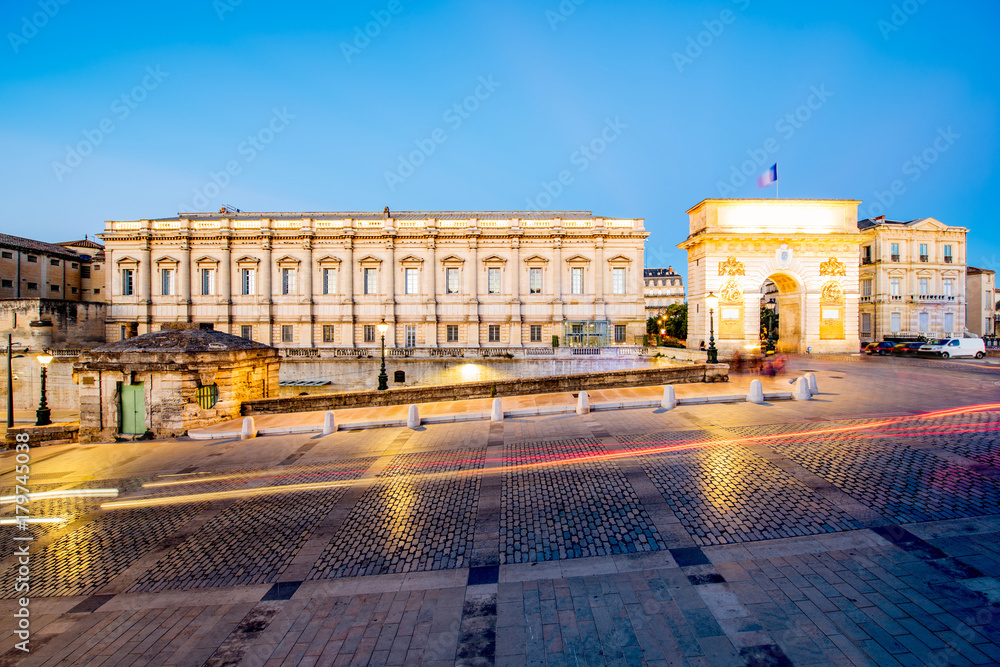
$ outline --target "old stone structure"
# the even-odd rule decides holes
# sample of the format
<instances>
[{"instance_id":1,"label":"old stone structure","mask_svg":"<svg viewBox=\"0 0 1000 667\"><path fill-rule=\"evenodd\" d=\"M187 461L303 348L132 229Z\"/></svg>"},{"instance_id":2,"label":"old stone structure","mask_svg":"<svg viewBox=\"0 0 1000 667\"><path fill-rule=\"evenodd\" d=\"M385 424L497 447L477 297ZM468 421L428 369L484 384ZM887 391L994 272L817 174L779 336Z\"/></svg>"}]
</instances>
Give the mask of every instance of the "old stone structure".
<instances>
[{"instance_id":1,"label":"old stone structure","mask_svg":"<svg viewBox=\"0 0 1000 667\"><path fill-rule=\"evenodd\" d=\"M685 300L683 279L671 266L667 268L644 268L643 273L645 306L647 317L653 316L665 310L668 306L676 304L683 304Z\"/></svg>"},{"instance_id":2,"label":"old stone structure","mask_svg":"<svg viewBox=\"0 0 1000 667\"><path fill-rule=\"evenodd\" d=\"M709 310L706 299L711 293L719 300L713 316L716 344L722 355L760 344L760 305L772 282L776 286L780 334L779 349L804 352L857 352L858 343L858 255L861 236L857 228L857 200L799 199L706 199L689 210L690 236L678 246L688 252L688 347L695 350L702 341L709 343Z\"/></svg>"},{"instance_id":3,"label":"old stone structure","mask_svg":"<svg viewBox=\"0 0 1000 667\"><path fill-rule=\"evenodd\" d=\"M87 239L55 244L0 233L0 299L62 299L78 301L101 301L106 296L103 291L103 246Z\"/></svg>"},{"instance_id":4,"label":"old stone structure","mask_svg":"<svg viewBox=\"0 0 1000 667\"><path fill-rule=\"evenodd\" d=\"M916 337L937 338L963 335L966 328L966 228L945 224L932 218L924 218L901 222L880 218L859 221L858 226L862 234L860 282L860 340L864 342Z\"/></svg>"},{"instance_id":5,"label":"old stone structure","mask_svg":"<svg viewBox=\"0 0 1000 667\"><path fill-rule=\"evenodd\" d=\"M112 269L108 340L153 331L165 323L195 323L285 348L338 348L379 347L376 325L383 320L388 324L387 347L510 347L551 346L553 336L560 336L560 345L632 343L644 333L643 275L644 220L605 218L586 212L382 212L182 214L175 218L107 222L104 234L106 262Z\"/></svg>"},{"instance_id":6,"label":"old stone structure","mask_svg":"<svg viewBox=\"0 0 1000 667\"><path fill-rule=\"evenodd\" d=\"M74 368L80 394L80 442L110 441L117 437L136 437L150 431L157 437L179 436L188 430L239 416L242 401L278 396L278 350L224 332L187 329L167 329L107 344L83 353Z\"/></svg>"}]
</instances>

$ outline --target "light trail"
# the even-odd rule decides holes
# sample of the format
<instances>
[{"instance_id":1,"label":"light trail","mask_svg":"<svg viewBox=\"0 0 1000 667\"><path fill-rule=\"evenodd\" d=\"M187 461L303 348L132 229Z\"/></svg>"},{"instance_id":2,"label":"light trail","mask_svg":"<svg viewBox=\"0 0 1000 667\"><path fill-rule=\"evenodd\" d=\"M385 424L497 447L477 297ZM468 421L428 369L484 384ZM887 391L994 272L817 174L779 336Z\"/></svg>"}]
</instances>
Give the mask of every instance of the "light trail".
<instances>
[{"instance_id":1,"label":"light trail","mask_svg":"<svg viewBox=\"0 0 1000 667\"><path fill-rule=\"evenodd\" d=\"M120 494L118 489L69 489L67 490L60 490L40 492L34 492L25 494L29 501L58 498L89 497L116 497ZM20 496L12 495L0 497L0 504L5 504L14 503Z\"/></svg>"},{"instance_id":2,"label":"light trail","mask_svg":"<svg viewBox=\"0 0 1000 667\"><path fill-rule=\"evenodd\" d=\"M30 517L28 518L0 518L0 525L40 524L55 524L64 523L69 520L61 517L47 518Z\"/></svg>"}]
</instances>

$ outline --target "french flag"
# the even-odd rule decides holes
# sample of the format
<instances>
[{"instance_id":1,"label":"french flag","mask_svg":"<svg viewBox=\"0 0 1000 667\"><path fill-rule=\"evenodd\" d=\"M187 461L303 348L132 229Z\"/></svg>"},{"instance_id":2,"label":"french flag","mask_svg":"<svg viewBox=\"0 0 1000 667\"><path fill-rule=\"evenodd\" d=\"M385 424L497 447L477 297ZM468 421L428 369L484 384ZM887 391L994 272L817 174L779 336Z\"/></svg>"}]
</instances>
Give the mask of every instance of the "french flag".
<instances>
[{"instance_id":1,"label":"french flag","mask_svg":"<svg viewBox=\"0 0 1000 667\"><path fill-rule=\"evenodd\" d=\"M758 179L758 187L765 187L773 183L777 182L778 178L777 173L777 164L775 163L763 174Z\"/></svg>"}]
</instances>

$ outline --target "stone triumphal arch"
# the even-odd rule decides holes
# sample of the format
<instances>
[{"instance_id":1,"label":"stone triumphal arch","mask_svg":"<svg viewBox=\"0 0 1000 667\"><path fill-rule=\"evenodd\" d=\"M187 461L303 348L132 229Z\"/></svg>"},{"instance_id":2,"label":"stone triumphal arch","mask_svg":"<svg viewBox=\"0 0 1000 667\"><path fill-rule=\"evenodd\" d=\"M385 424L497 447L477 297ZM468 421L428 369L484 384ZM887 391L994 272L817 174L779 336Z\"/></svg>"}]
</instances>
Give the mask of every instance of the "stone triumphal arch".
<instances>
[{"instance_id":1,"label":"stone triumphal arch","mask_svg":"<svg viewBox=\"0 0 1000 667\"><path fill-rule=\"evenodd\" d=\"M696 350L701 342L709 343L709 311L707 298L711 292L719 301L712 315L716 345L722 354L745 351L760 344L761 305L774 299L779 323L778 350L821 353L858 351L858 287L860 235L857 226L857 200L795 199L706 199L689 210L690 234L679 247L688 253L689 299L687 347Z\"/></svg>"}]
</instances>

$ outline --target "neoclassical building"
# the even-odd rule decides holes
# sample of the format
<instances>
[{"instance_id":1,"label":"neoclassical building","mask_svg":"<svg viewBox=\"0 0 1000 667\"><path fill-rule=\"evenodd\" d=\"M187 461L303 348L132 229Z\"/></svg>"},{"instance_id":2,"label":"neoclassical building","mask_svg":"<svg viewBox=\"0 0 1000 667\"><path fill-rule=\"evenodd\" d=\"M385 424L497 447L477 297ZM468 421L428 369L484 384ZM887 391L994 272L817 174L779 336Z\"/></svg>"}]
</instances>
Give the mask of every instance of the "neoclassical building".
<instances>
[{"instance_id":1,"label":"neoclassical building","mask_svg":"<svg viewBox=\"0 0 1000 667\"><path fill-rule=\"evenodd\" d=\"M377 325L384 320L390 326L385 340L388 347L500 347L551 346L556 335L561 345L632 344L645 333L642 272L645 232L643 219L604 218L588 212L389 212L263 213L230 212L181 214L172 218L107 222L103 235L111 306L107 321L108 341L157 330L165 323L194 323L279 347L378 347Z\"/></svg>"},{"instance_id":2,"label":"neoclassical building","mask_svg":"<svg viewBox=\"0 0 1000 667\"><path fill-rule=\"evenodd\" d=\"M648 316L652 316L665 310L669 305L681 304L685 302L683 279L671 266L667 268L645 268L643 272L645 305Z\"/></svg>"},{"instance_id":3,"label":"neoclassical building","mask_svg":"<svg viewBox=\"0 0 1000 667\"><path fill-rule=\"evenodd\" d=\"M935 338L964 335L966 327L966 244L967 228L948 225L933 218L922 218L903 222L881 218L860 220L858 226L862 235L860 283L860 336L862 342L880 341L889 338Z\"/></svg>"},{"instance_id":4,"label":"neoclassical building","mask_svg":"<svg viewBox=\"0 0 1000 667\"><path fill-rule=\"evenodd\" d=\"M821 353L857 352L858 346L858 252L862 238L857 226L857 200L811 199L706 199L689 210L689 237L678 246L688 252L688 348L697 349L702 340L708 345L710 328L709 295L717 298L711 317L718 349L724 355L760 344L760 308L763 300L772 298L775 287L779 324L779 350Z\"/></svg>"}]
</instances>

